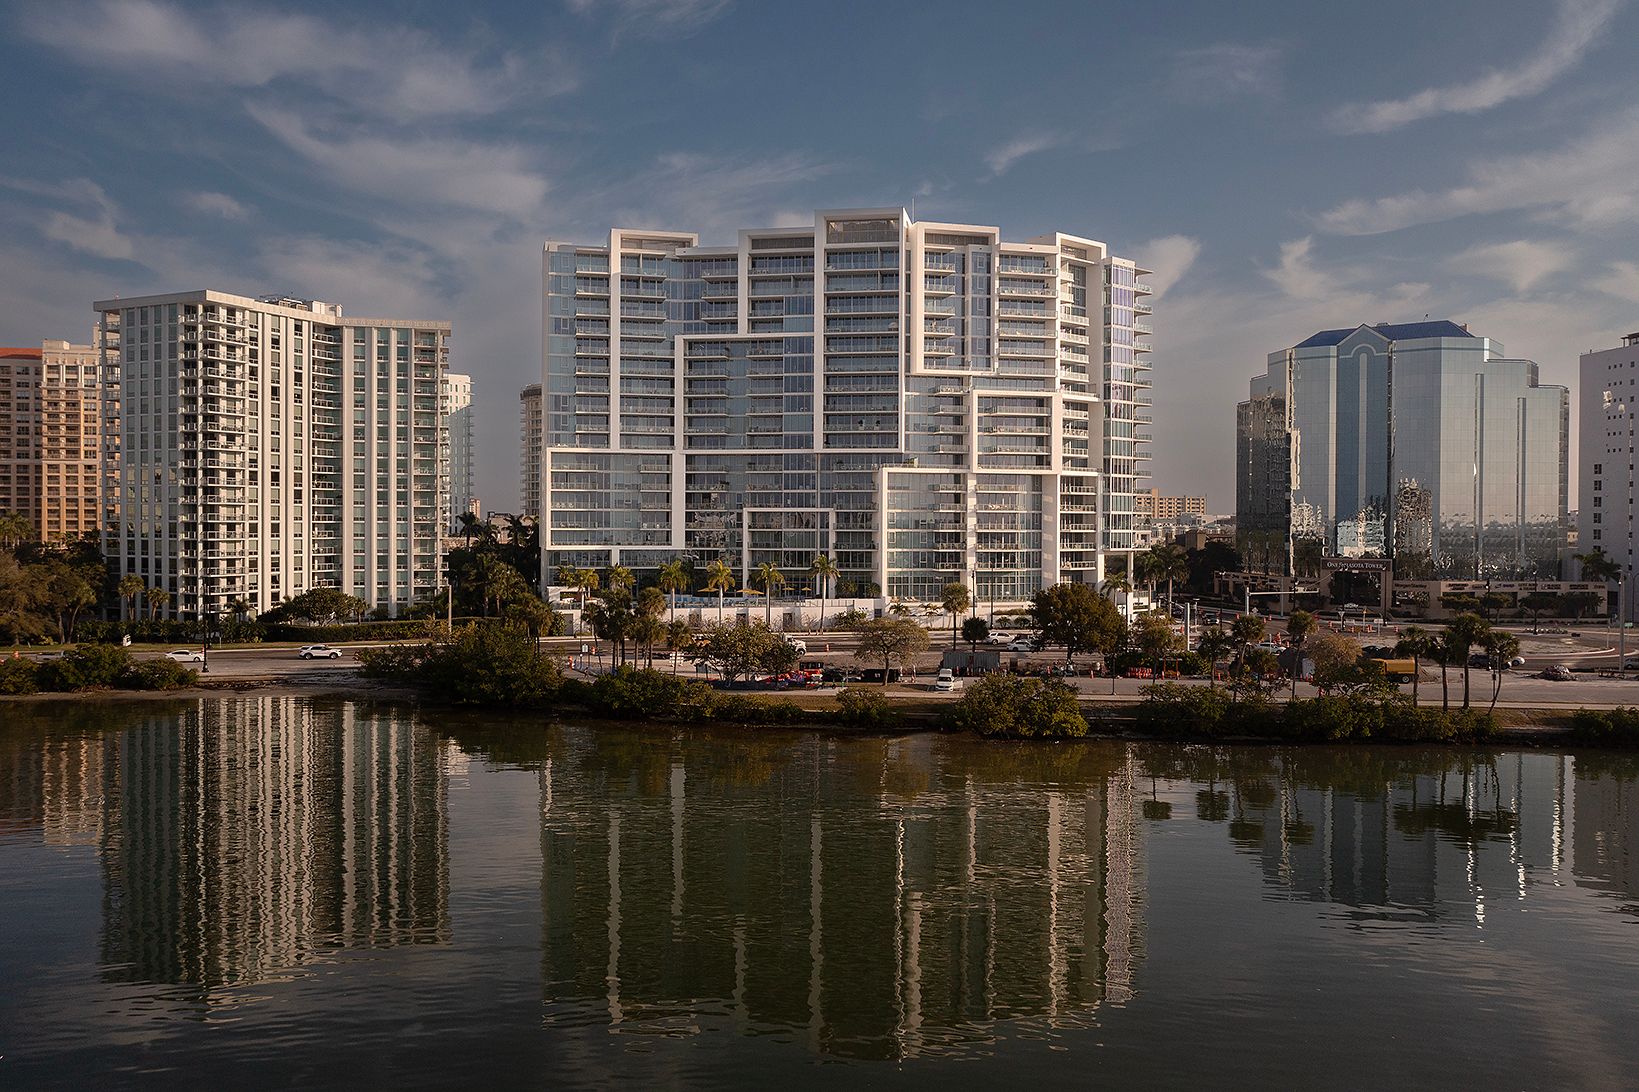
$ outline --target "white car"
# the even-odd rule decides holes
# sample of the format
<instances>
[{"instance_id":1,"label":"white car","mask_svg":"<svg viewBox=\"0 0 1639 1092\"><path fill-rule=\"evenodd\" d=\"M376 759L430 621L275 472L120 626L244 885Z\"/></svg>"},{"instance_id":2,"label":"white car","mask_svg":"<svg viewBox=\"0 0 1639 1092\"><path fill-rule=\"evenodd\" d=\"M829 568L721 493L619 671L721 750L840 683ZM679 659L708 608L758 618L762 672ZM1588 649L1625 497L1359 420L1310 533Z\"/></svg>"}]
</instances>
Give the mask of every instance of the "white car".
<instances>
[{"instance_id":1,"label":"white car","mask_svg":"<svg viewBox=\"0 0 1639 1092\"><path fill-rule=\"evenodd\" d=\"M1032 637L1020 636L1013 639L1007 646L1007 651L1018 652L1034 652L1039 651L1039 645Z\"/></svg>"},{"instance_id":2,"label":"white car","mask_svg":"<svg viewBox=\"0 0 1639 1092\"><path fill-rule=\"evenodd\" d=\"M186 649L177 649L166 654L168 658L179 663L202 663L206 660L203 652Z\"/></svg>"},{"instance_id":3,"label":"white car","mask_svg":"<svg viewBox=\"0 0 1639 1092\"><path fill-rule=\"evenodd\" d=\"M1014 635L1002 632L996 632L990 634L987 638L985 643L994 646L1004 646L1008 645L1016 639Z\"/></svg>"},{"instance_id":4,"label":"white car","mask_svg":"<svg viewBox=\"0 0 1639 1092\"><path fill-rule=\"evenodd\" d=\"M938 672L932 685L934 690L948 692L959 689L960 683L956 678L952 669L948 668L941 668Z\"/></svg>"},{"instance_id":5,"label":"white car","mask_svg":"<svg viewBox=\"0 0 1639 1092\"><path fill-rule=\"evenodd\" d=\"M337 659L341 654L340 650L324 644L316 644L303 647L299 650L299 658L306 659L322 658Z\"/></svg>"},{"instance_id":6,"label":"white car","mask_svg":"<svg viewBox=\"0 0 1639 1092\"><path fill-rule=\"evenodd\" d=\"M807 647L806 642L800 639L787 638L788 643L798 655L804 655L807 651Z\"/></svg>"}]
</instances>

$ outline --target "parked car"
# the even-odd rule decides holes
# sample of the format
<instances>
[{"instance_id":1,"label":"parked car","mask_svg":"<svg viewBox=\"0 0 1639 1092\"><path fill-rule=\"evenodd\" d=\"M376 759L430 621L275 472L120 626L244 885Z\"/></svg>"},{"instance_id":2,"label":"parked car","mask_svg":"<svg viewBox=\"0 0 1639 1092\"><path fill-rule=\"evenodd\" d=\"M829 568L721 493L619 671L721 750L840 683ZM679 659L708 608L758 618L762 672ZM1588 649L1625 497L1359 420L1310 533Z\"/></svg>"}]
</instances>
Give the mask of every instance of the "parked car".
<instances>
[{"instance_id":1,"label":"parked car","mask_svg":"<svg viewBox=\"0 0 1639 1092\"><path fill-rule=\"evenodd\" d=\"M1016 639L1014 635L1003 632L993 632L987 638L985 642L986 644L999 647L1008 645Z\"/></svg>"},{"instance_id":2,"label":"parked car","mask_svg":"<svg viewBox=\"0 0 1639 1092\"><path fill-rule=\"evenodd\" d=\"M790 645L799 656L803 655L807 653L807 646L804 640L788 637L787 640Z\"/></svg>"},{"instance_id":3,"label":"parked car","mask_svg":"<svg viewBox=\"0 0 1639 1092\"><path fill-rule=\"evenodd\" d=\"M324 644L316 644L301 647L298 651L300 658L305 659L323 658L334 659L338 658L341 654L340 650Z\"/></svg>"},{"instance_id":4,"label":"parked car","mask_svg":"<svg viewBox=\"0 0 1639 1092\"><path fill-rule=\"evenodd\" d=\"M167 653L167 657L179 663L203 663L205 659L204 652L186 649L177 649Z\"/></svg>"},{"instance_id":5,"label":"parked car","mask_svg":"<svg viewBox=\"0 0 1639 1092\"><path fill-rule=\"evenodd\" d=\"M1508 664L1509 668L1514 669L1525 667L1526 661L1524 657L1516 655L1510 659Z\"/></svg>"},{"instance_id":6,"label":"parked car","mask_svg":"<svg viewBox=\"0 0 1639 1092\"><path fill-rule=\"evenodd\" d=\"M1557 681L1573 681L1574 676L1569 666L1561 664L1552 666L1545 669L1540 673L1540 677L1546 680Z\"/></svg>"},{"instance_id":7,"label":"parked car","mask_svg":"<svg viewBox=\"0 0 1639 1092\"><path fill-rule=\"evenodd\" d=\"M951 668L946 667L939 670L932 685L934 690L947 692L957 690L960 685Z\"/></svg>"},{"instance_id":8,"label":"parked car","mask_svg":"<svg viewBox=\"0 0 1639 1092\"><path fill-rule=\"evenodd\" d=\"M1013 639L1007 646L1007 651L1018 652L1035 652L1040 650L1040 645L1034 638L1020 636Z\"/></svg>"}]
</instances>

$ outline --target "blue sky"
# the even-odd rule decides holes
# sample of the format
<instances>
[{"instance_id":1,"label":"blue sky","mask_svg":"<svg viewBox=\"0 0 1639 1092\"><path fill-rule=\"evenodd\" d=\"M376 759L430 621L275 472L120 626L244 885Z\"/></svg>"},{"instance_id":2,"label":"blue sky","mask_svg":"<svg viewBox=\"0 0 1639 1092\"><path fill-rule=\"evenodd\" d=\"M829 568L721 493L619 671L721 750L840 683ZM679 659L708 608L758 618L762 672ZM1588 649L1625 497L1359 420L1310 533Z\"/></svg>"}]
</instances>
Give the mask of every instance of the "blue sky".
<instances>
[{"instance_id":1,"label":"blue sky","mask_svg":"<svg viewBox=\"0 0 1639 1092\"><path fill-rule=\"evenodd\" d=\"M997 224L1012 238L1056 228L1095 237L1157 270L1155 483L1166 492L1206 492L1213 510L1232 509L1233 406L1268 353L1328 326L1448 316L1542 364L1544 381L1571 383L1578 353L1639 327L1639 93L1630 60L1639 14L1627 0L1223 4L1219 2L812 4L742 0L549 0L512 4L189 4L142 0L58 0L0 6L5 156L0 159L0 344L89 336L92 299L208 286L251 294L286 292L339 301L351 312L454 320L454 367L474 374L479 408L479 491L487 509L517 506L517 389L539 375L539 243L546 237L594 241L613 224L699 230L709 242L731 241L734 228L806 221L813 208L916 203L918 217Z\"/></svg>"}]
</instances>

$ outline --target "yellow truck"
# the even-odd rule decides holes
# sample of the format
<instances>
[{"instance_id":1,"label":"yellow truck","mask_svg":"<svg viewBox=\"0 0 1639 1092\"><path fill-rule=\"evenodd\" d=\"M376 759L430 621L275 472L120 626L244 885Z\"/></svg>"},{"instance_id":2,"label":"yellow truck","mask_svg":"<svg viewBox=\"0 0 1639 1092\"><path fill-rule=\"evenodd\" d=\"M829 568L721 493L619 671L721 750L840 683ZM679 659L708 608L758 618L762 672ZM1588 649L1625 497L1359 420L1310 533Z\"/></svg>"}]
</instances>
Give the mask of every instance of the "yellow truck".
<instances>
[{"instance_id":1,"label":"yellow truck","mask_svg":"<svg viewBox=\"0 0 1639 1092\"><path fill-rule=\"evenodd\" d=\"M1381 664L1386 677L1397 683L1404 683L1413 681L1417 668L1416 662L1410 658L1377 658L1372 661Z\"/></svg>"}]
</instances>

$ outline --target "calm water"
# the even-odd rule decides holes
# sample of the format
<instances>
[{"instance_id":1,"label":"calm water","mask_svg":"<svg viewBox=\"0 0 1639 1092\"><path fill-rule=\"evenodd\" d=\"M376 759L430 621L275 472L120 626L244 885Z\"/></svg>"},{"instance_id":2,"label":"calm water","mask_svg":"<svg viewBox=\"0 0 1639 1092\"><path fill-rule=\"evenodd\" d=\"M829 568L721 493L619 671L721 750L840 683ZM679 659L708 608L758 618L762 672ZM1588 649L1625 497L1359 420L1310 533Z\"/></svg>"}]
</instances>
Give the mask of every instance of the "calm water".
<instances>
[{"instance_id":1,"label":"calm water","mask_svg":"<svg viewBox=\"0 0 1639 1092\"><path fill-rule=\"evenodd\" d=\"M0 706L0 1087L354 1086L639 1087L1007 1087L1050 1082L1101 1087L1630 1087L1639 1060L1639 760L1605 755L1442 750L1008 746L929 736L891 741L762 734L557 728L280 697L165 704Z\"/></svg>"}]
</instances>

